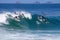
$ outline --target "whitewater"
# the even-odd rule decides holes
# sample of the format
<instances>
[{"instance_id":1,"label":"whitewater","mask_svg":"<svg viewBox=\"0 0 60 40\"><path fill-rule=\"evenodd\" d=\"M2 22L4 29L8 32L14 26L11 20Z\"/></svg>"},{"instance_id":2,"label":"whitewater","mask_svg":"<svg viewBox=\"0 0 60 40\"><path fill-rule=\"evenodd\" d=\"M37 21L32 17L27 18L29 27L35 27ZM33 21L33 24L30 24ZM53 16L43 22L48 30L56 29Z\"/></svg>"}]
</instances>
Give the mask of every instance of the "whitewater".
<instances>
[{"instance_id":1,"label":"whitewater","mask_svg":"<svg viewBox=\"0 0 60 40\"><path fill-rule=\"evenodd\" d=\"M28 12L25 11L16 11L16 12L3 12L0 14L0 26L2 26L2 27L0 27L0 40L59 40L60 39L60 31L57 30L50 30L48 31L48 30L44 30L44 28L42 28L44 26L44 27L46 27L46 25L50 24L50 23L48 23L47 24L45 23L45 24L43 24L44 22L39 22L40 24L37 23L36 21L38 21L38 19L35 19L35 18L38 18L37 16L39 16L39 15L34 15L32 16L32 14ZM34 19L34 21L33 21L34 23L30 24L32 22L33 16L35 17ZM16 15L18 17L17 20L15 18ZM20 22L23 22L21 23L21 27L20 27L20 24L19 24ZM48 28L48 25L46 29L49 29L50 27ZM43 24L43 26L41 27L39 25L42 25ZM19 16L22 16L22 17L19 17ZM30 22L28 22L28 19ZM7 19L9 19L8 21ZM18 26L16 26L17 24ZM32 26L32 28L30 28ZM42 28L41 30L40 28ZM32 30L33 28L34 30ZM51 24L54 25L54 24ZM15 22L13 23L13 22ZM12 23L10 24L10 23ZM18 23L16 24L16 23ZM3 25L5 25L3 26ZM30 26L30 25L32 25ZM33 27L33 26L35 26ZM34 27L36 27L34 28ZM22 14L23 14L23 15ZM26 19L25 19L26 18ZM46 18L47 19L47 18ZM9 21L10 20L10 21ZM27 21L26 20L27 20ZM11 22L10 21L11 21ZM19 24L19 25L18 25ZM34 24L35 24L35 25ZM44 25L45 25L45 26ZM7 27L6 26L7 26ZM54 29L54 28L53 29Z\"/></svg>"},{"instance_id":2,"label":"whitewater","mask_svg":"<svg viewBox=\"0 0 60 40\"><path fill-rule=\"evenodd\" d=\"M7 16L10 15L11 15L13 19L15 16L19 16L19 13L20 13L21 16L23 13L24 17L31 19L32 18L30 13L26 13L28 12L21 11L21 12L16 12L16 14L13 12L2 12L0 15L1 19L0 17L0 23L7 23L6 20L7 20Z\"/></svg>"},{"instance_id":3,"label":"whitewater","mask_svg":"<svg viewBox=\"0 0 60 40\"><path fill-rule=\"evenodd\" d=\"M0 40L60 40L60 5L59 7L60 4L0 4Z\"/></svg>"}]
</instances>

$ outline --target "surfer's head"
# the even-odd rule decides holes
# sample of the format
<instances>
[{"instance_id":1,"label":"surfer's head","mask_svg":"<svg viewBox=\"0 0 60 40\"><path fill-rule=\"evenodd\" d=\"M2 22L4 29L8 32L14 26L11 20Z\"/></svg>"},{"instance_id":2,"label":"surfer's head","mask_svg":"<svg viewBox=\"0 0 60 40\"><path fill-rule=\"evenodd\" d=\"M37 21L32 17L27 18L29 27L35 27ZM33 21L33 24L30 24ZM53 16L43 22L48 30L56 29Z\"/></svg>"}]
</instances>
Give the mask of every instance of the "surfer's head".
<instances>
[{"instance_id":1,"label":"surfer's head","mask_svg":"<svg viewBox=\"0 0 60 40\"><path fill-rule=\"evenodd\" d=\"M17 18L17 16L14 17Z\"/></svg>"}]
</instances>

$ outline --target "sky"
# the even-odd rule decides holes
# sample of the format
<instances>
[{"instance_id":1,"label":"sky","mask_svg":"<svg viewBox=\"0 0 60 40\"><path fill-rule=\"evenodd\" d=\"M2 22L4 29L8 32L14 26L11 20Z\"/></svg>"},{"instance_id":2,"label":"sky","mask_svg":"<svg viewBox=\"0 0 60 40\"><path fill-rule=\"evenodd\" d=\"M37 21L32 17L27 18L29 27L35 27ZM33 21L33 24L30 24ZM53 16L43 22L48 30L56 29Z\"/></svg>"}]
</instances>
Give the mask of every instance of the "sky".
<instances>
[{"instance_id":1,"label":"sky","mask_svg":"<svg viewBox=\"0 0 60 40\"><path fill-rule=\"evenodd\" d=\"M14 3L18 2L23 3L35 3L37 1L41 3L51 2L52 3L60 3L60 0L0 0L0 3Z\"/></svg>"}]
</instances>

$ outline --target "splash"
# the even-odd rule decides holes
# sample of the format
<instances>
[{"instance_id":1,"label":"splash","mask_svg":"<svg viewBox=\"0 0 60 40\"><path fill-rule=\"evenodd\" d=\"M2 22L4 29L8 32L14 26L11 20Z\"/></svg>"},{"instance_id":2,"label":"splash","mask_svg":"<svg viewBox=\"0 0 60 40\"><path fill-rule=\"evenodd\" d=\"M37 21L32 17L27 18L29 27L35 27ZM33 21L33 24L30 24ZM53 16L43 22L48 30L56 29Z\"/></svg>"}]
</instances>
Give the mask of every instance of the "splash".
<instances>
[{"instance_id":1,"label":"splash","mask_svg":"<svg viewBox=\"0 0 60 40\"><path fill-rule=\"evenodd\" d=\"M24 14L24 17L31 19L32 17L30 13L24 11L18 12L19 11L15 12L4 12L0 14L0 23L4 23L7 24L7 20L6 22L8 15L9 15L13 16L10 18L14 18L15 16L19 17L17 16L22 15L23 16Z\"/></svg>"},{"instance_id":2,"label":"splash","mask_svg":"<svg viewBox=\"0 0 60 40\"><path fill-rule=\"evenodd\" d=\"M1 22L0 20L0 26L1 24L4 25L6 27L11 28L20 29L24 30L22 29L26 30L28 29L29 30L59 30L60 22L60 20L55 18L56 17L51 18L42 16L43 15L39 15L37 14L31 15L31 13L24 11L18 11L14 12L4 12L0 14L1 19L0 17Z\"/></svg>"}]
</instances>

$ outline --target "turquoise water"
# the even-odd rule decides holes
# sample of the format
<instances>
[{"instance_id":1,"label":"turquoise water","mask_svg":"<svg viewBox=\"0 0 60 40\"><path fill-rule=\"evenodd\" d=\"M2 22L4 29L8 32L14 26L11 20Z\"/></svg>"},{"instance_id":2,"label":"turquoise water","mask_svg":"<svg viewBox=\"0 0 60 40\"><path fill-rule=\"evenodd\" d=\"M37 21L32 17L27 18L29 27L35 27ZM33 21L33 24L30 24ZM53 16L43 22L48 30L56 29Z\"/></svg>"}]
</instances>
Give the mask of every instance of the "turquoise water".
<instances>
[{"instance_id":1,"label":"turquoise water","mask_svg":"<svg viewBox=\"0 0 60 40\"><path fill-rule=\"evenodd\" d=\"M59 40L60 39L60 4L0 4L0 40ZM16 15L14 14L16 11L18 14L20 14L20 13L27 13L25 15L27 15L29 17L29 15L28 14L31 14L31 16L30 17L32 17L30 20L29 18L23 17L24 15L18 15L18 19L16 19L12 16L13 14ZM42 22L42 21L38 19L38 16L43 16L47 20ZM11 15L6 15L6 13ZM18 22L17 20L19 20ZM6 17L6 16L8 16ZM22 12L21 11L22 11ZM17 14L16 14L17 15ZM6 16L5 16L6 15ZM6 19L6 20L5 19ZM7 23L8 22L8 23ZM3 38L4 37L4 38Z\"/></svg>"},{"instance_id":2,"label":"turquoise water","mask_svg":"<svg viewBox=\"0 0 60 40\"><path fill-rule=\"evenodd\" d=\"M7 22L8 20L9 24L5 24L3 23L4 26L10 29L11 28L23 30L60 30L60 19L59 21L58 17L52 17L54 18L46 17L46 22L43 22L39 21L38 16L39 16L41 15L34 14L33 16L32 14L32 19L31 20L27 18L22 18L22 16L20 15L18 16L20 21L16 21L15 19L9 18L12 16L7 17ZM39 24L37 22L38 20ZM45 23L48 22L50 23Z\"/></svg>"}]
</instances>

